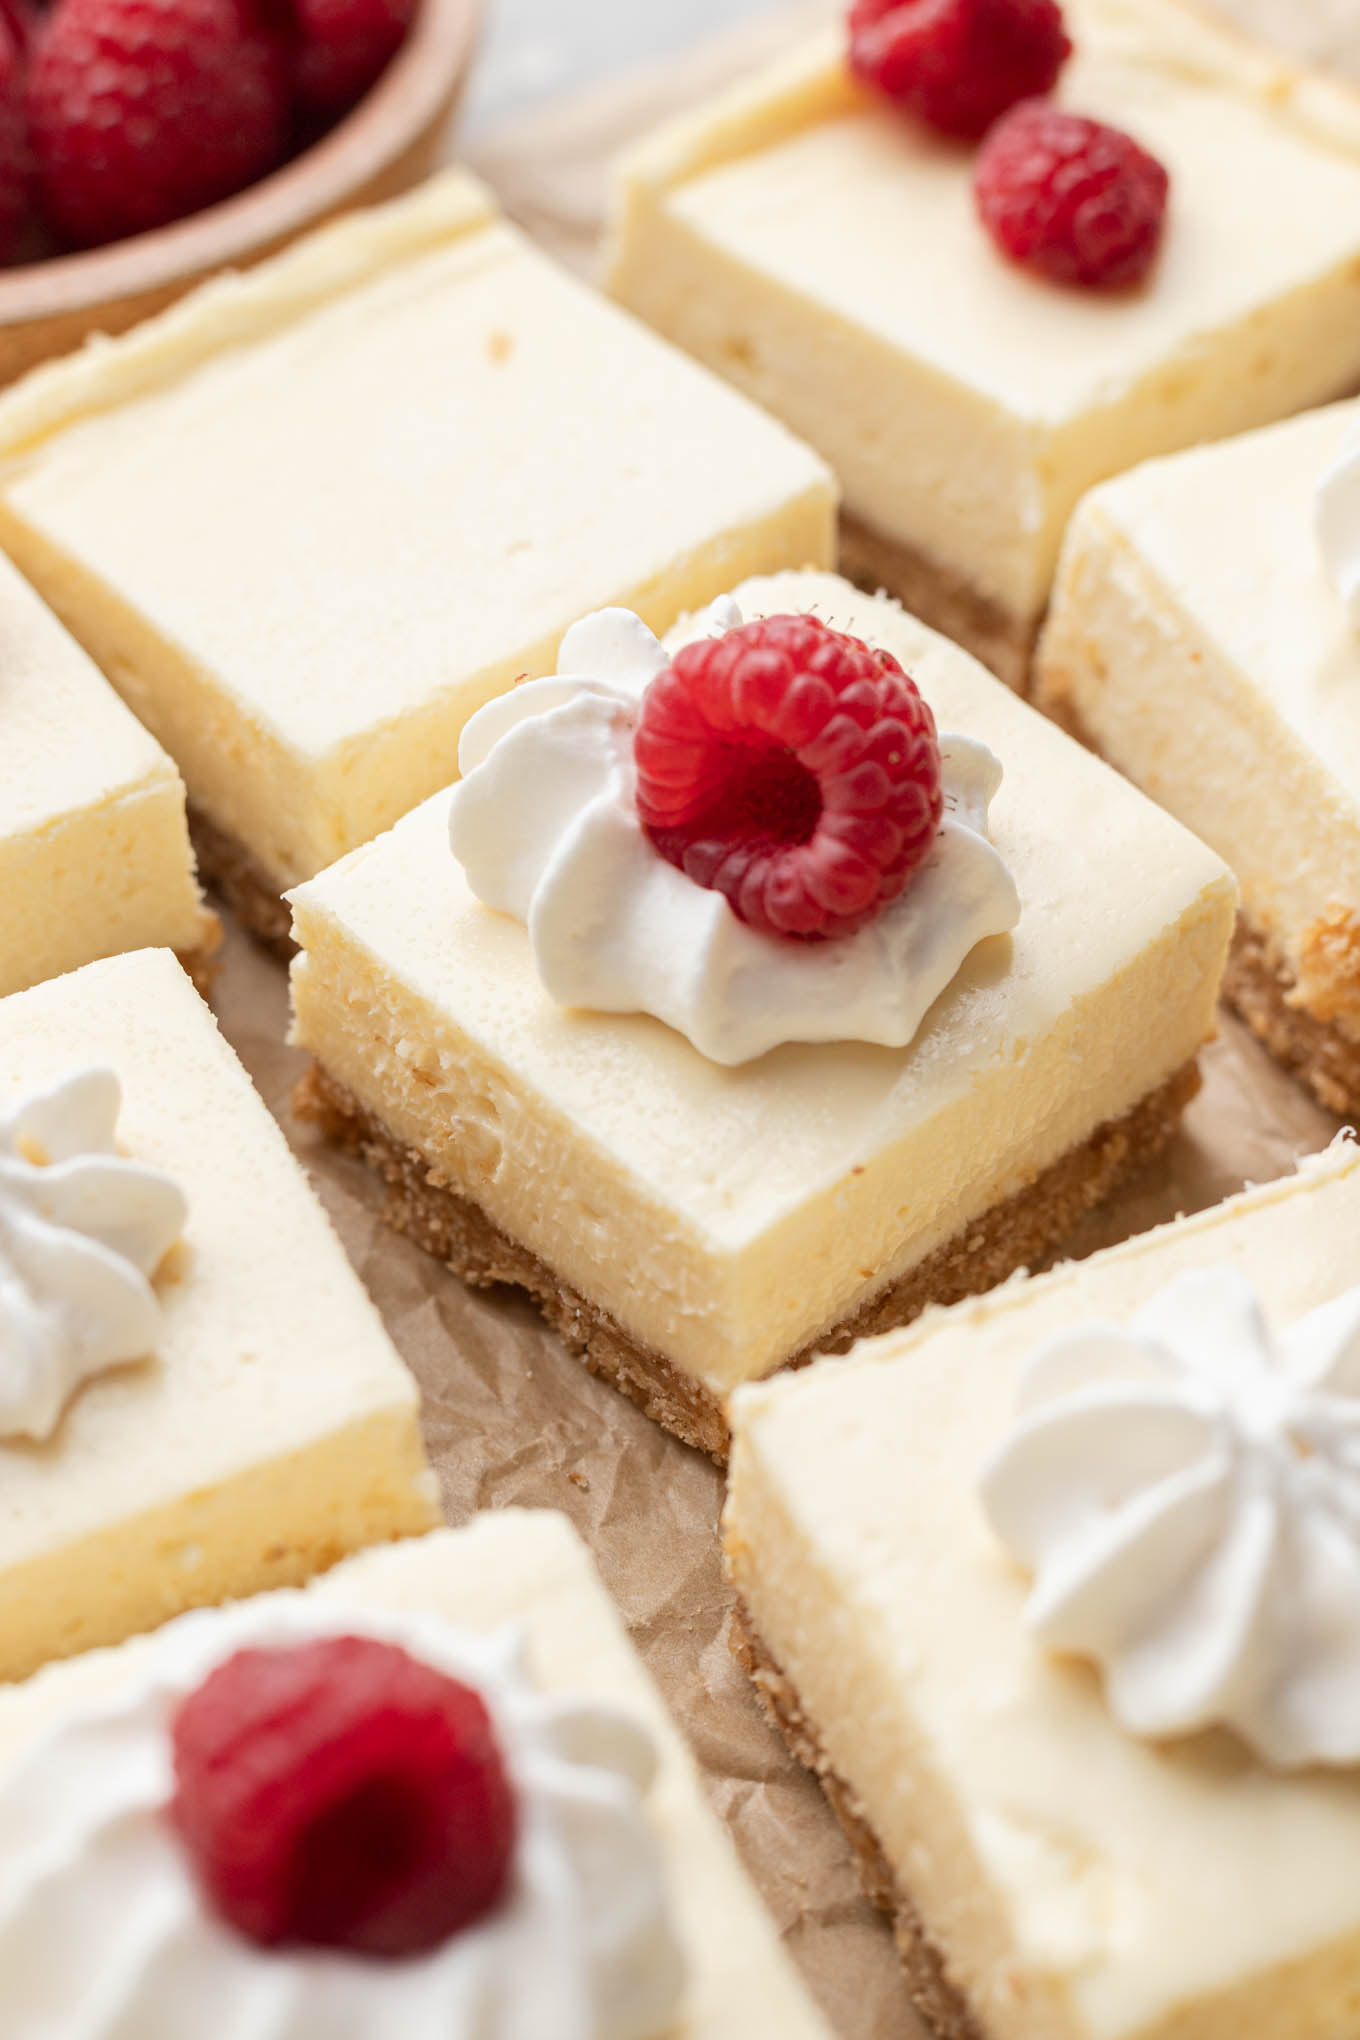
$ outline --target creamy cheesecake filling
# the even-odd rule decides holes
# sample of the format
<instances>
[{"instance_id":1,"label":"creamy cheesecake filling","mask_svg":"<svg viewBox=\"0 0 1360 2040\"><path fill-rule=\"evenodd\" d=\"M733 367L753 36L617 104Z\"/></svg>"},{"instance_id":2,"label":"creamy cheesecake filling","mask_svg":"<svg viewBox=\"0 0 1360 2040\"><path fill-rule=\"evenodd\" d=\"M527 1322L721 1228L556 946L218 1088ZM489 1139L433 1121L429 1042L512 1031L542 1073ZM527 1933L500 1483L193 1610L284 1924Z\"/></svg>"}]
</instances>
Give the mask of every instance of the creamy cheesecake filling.
<instances>
[{"instance_id":1,"label":"creamy cheesecake filling","mask_svg":"<svg viewBox=\"0 0 1360 2040\"><path fill-rule=\"evenodd\" d=\"M329 863L457 775L457 740L468 715L526 671L550 666L560 635L579 613L615 601L635 607L659 630L753 570L829 561L836 503L827 470L785 431L539 256L463 174L453 173L405 200L340 226L241 279L215 284L132 336L85 351L0 402L0 539L182 767L194 805L245 845L282 888Z\"/></svg>"},{"instance_id":2,"label":"creamy cheesecake filling","mask_svg":"<svg viewBox=\"0 0 1360 2040\"><path fill-rule=\"evenodd\" d=\"M1235 899L1217 860L1051 729L957 650L889 604L861 596L834 577L784 575L736 590L744 614L811 608L898 655L943 723L985 741L1006 764L993 809L992 838L1018 886L1023 911L1014 938L979 945L906 1053L843 1043L783 1048L739 1069L720 1069L654 1019L563 1011L541 990L523 928L475 901L447 849L447 800L438 798L295 894L295 1038L400 1141L421 1151L445 1181L637 1339L720 1394L781 1364L1182 1069L1209 1034Z\"/></svg>"},{"instance_id":3,"label":"creamy cheesecake filling","mask_svg":"<svg viewBox=\"0 0 1360 2040\"><path fill-rule=\"evenodd\" d=\"M627 162L609 269L610 289L672 338L773 410L830 460L857 521L957 576L1026 630L1042 613L1066 520L1087 487L1144 457L1236 431L1342 394L1360 379L1360 101L1246 47L1185 10L1096 1L1070 9L1077 51L1058 88L1059 101L1132 130L1171 170L1173 195L1164 253L1146 289L1118 301L1050 287L1002 262L973 215L970 153L936 141L858 93L845 77L840 30L699 114L684 116Z\"/></svg>"},{"instance_id":4,"label":"creamy cheesecake filling","mask_svg":"<svg viewBox=\"0 0 1360 2040\"><path fill-rule=\"evenodd\" d=\"M147 946L170 947L187 960L212 951L221 935L198 890L186 827L183 784L169 762L152 744L154 759L143 778L36 830L0 832L0 997L102 957Z\"/></svg>"},{"instance_id":5,"label":"creamy cheesecake filling","mask_svg":"<svg viewBox=\"0 0 1360 2040\"><path fill-rule=\"evenodd\" d=\"M1237 876L1253 933L1268 940L1294 980L1290 999L1352 1039L1360 1038L1360 713L1360 642L1325 574L1314 531L1312 494L1357 408L1347 405L1138 472L1102 489L1081 508L1073 524L1035 673L1040 704L1075 723L1100 752L1221 854Z\"/></svg>"},{"instance_id":6,"label":"creamy cheesecake filling","mask_svg":"<svg viewBox=\"0 0 1360 2040\"><path fill-rule=\"evenodd\" d=\"M1022 1625L1025 1582L1000 1553L976 1501L976 1476L1003 1434L1025 1356L1072 1323L1131 1317L1148 1295L1185 1270L1227 1261L1253 1277L1273 1318L1288 1323L1354 1283L1353 1236L1360 1217L1360 1151L1346 1143L1292 1178L1038 1281L1006 1290L863 1348L852 1358L737 1395L726 1536L733 1579L774 1661L787 1674L830 1763L852 1793L987 2040L1227 2040L1247 2029L1334 2040L1352 2017L1360 1958L1360 1911L1350 1868L1360 1841L1360 1790L1354 1773L1285 1775L1265 1770L1225 1738L1152 1747L1123 1735L1088 1672L1045 1657ZM902 1480L902 1452L915 1439L912 1480Z\"/></svg>"},{"instance_id":7,"label":"creamy cheesecake filling","mask_svg":"<svg viewBox=\"0 0 1360 2040\"><path fill-rule=\"evenodd\" d=\"M437 1518L436 1488L419 1443L417 1393L276 1125L169 953L144 952L103 962L0 1003L0 1107L95 1060L115 1069L124 1089L118 1136L126 1154L175 1178L186 1196L190 1219L157 1278L162 1315L155 1356L85 1384L46 1445L0 1444L0 1484L6 1497L0 1549L0 1678L22 1677L44 1659L117 1639L191 1605L303 1579L361 1544L428 1528Z\"/></svg>"},{"instance_id":8,"label":"creamy cheesecake filling","mask_svg":"<svg viewBox=\"0 0 1360 2040\"><path fill-rule=\"evenodd\" d=\"M211 948L217 931L198 891L187 833L184 786L166 754L127 711L90 661L8 563L0 558L0 623L5 665L0 681L0 997L119 950L165 945L186 954Z\"/></svg>"}]
</instances>

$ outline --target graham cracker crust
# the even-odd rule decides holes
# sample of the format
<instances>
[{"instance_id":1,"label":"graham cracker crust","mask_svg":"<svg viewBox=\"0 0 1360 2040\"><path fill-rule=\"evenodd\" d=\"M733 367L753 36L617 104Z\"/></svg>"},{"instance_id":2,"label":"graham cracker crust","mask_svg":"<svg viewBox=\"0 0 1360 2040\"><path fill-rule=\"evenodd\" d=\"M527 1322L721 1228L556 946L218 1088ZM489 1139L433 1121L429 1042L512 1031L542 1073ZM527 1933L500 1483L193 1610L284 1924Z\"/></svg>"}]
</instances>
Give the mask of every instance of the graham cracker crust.
<instances>
[{"instance_id":1,"label":"graham cracker crust","mask_svg":"<svg viewBox=\"0 0 1360 2040\"><path fill-rule=\"evenodd\" d=\"M1360 1115L1360 1043L1341 1031L1337 1024L1317 1017L1296 1001L1297 978L1273 941L1244 914L1239 914L1222 987L1222 997L1273 1055L1310 1089L1320 1104L1334 1113Z\"/></svg>"},{"instance_id":2,"label":"graham cracker crust","mask_svg":"<svg viewBox=\"0 0 1360 2040\"><path fill-rule=\"evenodd\" d=\"M293 1105L296 1115L319 1126L329 1140L358 1154L388 1185L384 1218L476 1288L507 1284L526 1290L573 1353L681 1440L725 1465L731 1437L720 1397L628 1334L608 1312L585 1299L533 1253L499 1229L475 1202L459 1194L421 1153L401 1140L320 1065L314 1064L295 1089ZM1104 1124L1021 1191L1004 1200L782 1365L800 1367L818 1354L844 1352L858 1339L905 1325L931 1304L949 1304L990 1289L1023 1267L1036 1270L1050 1261L1083 1216L1164 1147L1201 1082L1193 1059L1121 1118Z\"/></svg>"},{"instance_id":3,"label":"graham cracker crust","mask_svg":"<svg viewBox=\"0 0 1360 2040\"><path fill-rule=\"evenodd\" d=\"M843 509L840 520L840 571L849 579L870 592L887 591L912 614L968 650L1016 692L1026 694L1038 626L1025 624L954 572L922 552L883 536Z\"/></svg>"},{"instance_id":4,"label":"graham cracker crust","mask_svg":"<svg viewBox=\"0 0 1360 2040\"><path fill-rule=\"evenodd\" d=\"M736 1597L729 1640L734 1656L751 1678L762 1707L792 1753L819 1781L847 1837L862 1887L871 1902L889 1917L913 2005L940 2040L988 2040L965 2000L948 1977L942 1953L927 1931L909 1893L902 1888L860 1801L831 1764L815 1730L804 1713L797 1692L757 1632L744 1601Z\"/></svg>"},{"instance_id":5,"label":"graham cracker crust","mask_svg":"<svg viewBox=\"0 0 1360 2040\"><path fill-rule=\"evenodd\" d=\"M204 940L192 951L176 952L177 959L204 1001L209 1001L222 966L220 954L223 938L222 926L217 916L205 908L204 919L205 923Z\"/></svg>"},{"instance_id":6,"label":"graham cracker crust","mask_svg":"<svg viewBox=\"0 0 1360 2040\"><path fill-rule=\"evenodd\" d=\"M240 840L214 822L191 802L188 811L189 829L203 880L214 888L228 904L237 920L264 946L285 963L297 952L291 933L291 912L275 881Z\"/></svg>"}]
</instances>

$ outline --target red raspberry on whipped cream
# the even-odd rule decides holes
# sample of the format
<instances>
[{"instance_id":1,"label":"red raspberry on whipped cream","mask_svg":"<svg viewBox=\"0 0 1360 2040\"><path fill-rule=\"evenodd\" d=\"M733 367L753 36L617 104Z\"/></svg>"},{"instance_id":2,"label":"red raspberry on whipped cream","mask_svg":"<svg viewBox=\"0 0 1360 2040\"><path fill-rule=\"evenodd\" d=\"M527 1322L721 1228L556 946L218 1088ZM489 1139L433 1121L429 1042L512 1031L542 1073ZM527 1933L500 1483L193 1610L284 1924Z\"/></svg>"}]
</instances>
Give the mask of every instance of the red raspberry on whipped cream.
<instances>
[{"instance_id":1,"label":"red raspberry on whipped cream","mask_svg":"<svg viewBox=\"0 0 1360 2040\"><path fill-rule=\"evenodd\" d=\"M389 1643L343 1635L285 1648L239 1650L180 1705L173 1732L176 1791L173 1813L201 1885L220 1915L260 1945L304 1944L385 1957L412 1956L435 1948L491 1910L506 1891L516 1834L516 1806L485 1704L476 1691Z\"/></svg>"},{"instance_id":2,"label":"red raspberry on whipped cream","mask_svg":"<svg viewBox=\"0 0 1360 2040\"><path fill-rule=\"evenodd\" d=\"M937 836L942 812L940 752L933 715L896 659L805 614L752 622L684 647L652 683L644 698L634 743L638 815L654 848L695 883L722 893L739 919L768 933L807 940L853 933L901 894Z\"/></svg>"}]
</instances>

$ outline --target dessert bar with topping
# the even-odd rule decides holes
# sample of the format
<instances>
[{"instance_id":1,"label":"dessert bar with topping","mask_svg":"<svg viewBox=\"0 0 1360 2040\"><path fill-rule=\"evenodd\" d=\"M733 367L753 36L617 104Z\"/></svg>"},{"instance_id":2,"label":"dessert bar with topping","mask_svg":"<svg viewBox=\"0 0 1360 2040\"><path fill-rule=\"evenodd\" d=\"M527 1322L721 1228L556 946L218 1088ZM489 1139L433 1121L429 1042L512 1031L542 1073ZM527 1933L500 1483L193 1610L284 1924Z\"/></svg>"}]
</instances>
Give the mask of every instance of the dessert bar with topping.
<instances>
[{"instance_id":1,"label":"dessert bar with topping","mask_svg":"<svg viewBox=\"0 0 1360 2040\"><path fill-rule=\"evenodd\" d=\"M862 0L850 18L704 108L680 116L625 160L607 282L616 297L787 422L832 463L844 491L842 566L851 577L890 592L1022 686L1068 517L1087 488L1144 458L1253 427L1345 394L1360 384L1360 99L1344 84L1301 71L1180 0L1069 0L1063 11L1073 53L1011 80L1017 94L1044 90L1056 61L1057 112L1097 123L1094 143L1045 117L1006 164L999 127L984 146L928 125L920 99L895 100L850 69L853 44L896 32L891 9ZM1099 266L1083 268L1077 250L1036 246L1074 181L1090 195ZM1032 174L1036 146L1053 182L1017 206L997 180ZM916 33L948 39L953 9L929 9ZM985 48L977 56L989 86L1005 67ZM934 77L949 53L925 51L919 69ZM1044 20L1038 4L1014 10L1024 26ZM883 84L904 93L887 48ZM1128 230L1140 207L1145 217L1149 241ZM999 247L978 216L979 203L1004 241ZM1050 267L1019 266L1021 250Z\"/></svg>"},{"instance_id":2,"label":"dessert bar with topping","mask_svg":"<svg viewBox=\"0 0 1360 2040\"><path fill-rule=\"evenodd\" d=\"M869 1892L891 1915L916 1998L933 2031L952 2040L1247 2040L1335 2040L1351 2030L1360 1982L1360 1744L1354 1700L1360 1655L1360 1520L1355 1463L1360 1310L1354 1242L1360 1217L1360 1149L1346 1141L1283 1182L863 1347L849 1359L737 1394L725 1545L740 1604L739 1650L795 1752L818 1773L849 1835Z\"/></svg>"},{"instance_id":3,"label":"dessert bar with topping","mask_svg":"<svg viewBox=\"0 0 1360 2040\"><path fill-rule=\"evenodd\" d=\"M9 2040L200 2032L208 1992L217 2040L311 2040L322 2033L352 2040L547 2040L830 2040L704 1795L689 1754L636 1656L580 1542L562 1517L508 1510L348 1561L304 1593L278 1593L183 1617L158 1633L57 1665L0 1694L0 1949Z\"/></svg>"},{"instance_id":4,"label":"dessert bar with topping","mask_svg":"<svg viewBox=\"0 0 1360 2040\"><path fill-rule=\"evenodd\" d=\"M417 1392L277 1126L170 952L142 951L101 962L0 1001L0 1488L0 1679L21 1678L48 1659L118 1640L187 1607L305 1578L368 1543L428 1529L438 1521L436 1486L419 1441Z\"/></svg>"},{"instance_id":5,"label":"dessert bar with topping","mask_svg":"<svg viewBox=\"0 0 1360 2040\"><path fill-rule=\"evenodd\" d=\"M467 730L462 783L295 892L294 1036L315 1061L299 1105L365 1154L388 1185L388 1217L472 1281L526 1286L573 1348L681 1437L721 1457L734 1386L1042 1262L1085 1211L1166 1142L1195 1086L1236 904L1231 877L1213 854L946 640L832 575L785 575L748 583L661 648L634 616L587 618L567 638L560 672L491 705Z\"/></svg>"}]
</instances>

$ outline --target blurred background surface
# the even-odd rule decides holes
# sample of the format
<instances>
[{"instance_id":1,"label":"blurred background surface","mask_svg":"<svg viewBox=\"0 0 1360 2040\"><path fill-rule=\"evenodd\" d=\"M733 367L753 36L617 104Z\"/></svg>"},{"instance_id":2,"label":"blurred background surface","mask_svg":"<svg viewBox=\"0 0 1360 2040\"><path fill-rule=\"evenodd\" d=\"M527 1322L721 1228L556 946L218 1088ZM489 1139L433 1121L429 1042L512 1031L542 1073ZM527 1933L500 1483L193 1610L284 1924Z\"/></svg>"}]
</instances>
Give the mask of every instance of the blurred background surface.
<instances>
[{"instance_id":1,"label":"blurred background surface","mask_svg":"<svg viewBox=\"0 0 1360 2040\"><path fill-rule=\"evenodd\" d=\"M703 38L777 7L778 0L492 0L480 56L466 104L464 133L474 136L509 116L520 115L537 101L605 82L609 76L684 49Z\"/></svg>"}]
</instances>

